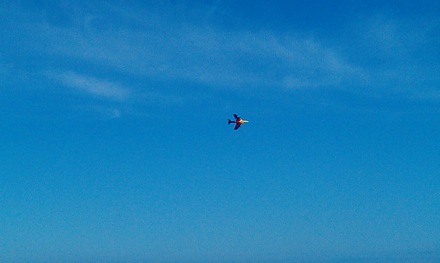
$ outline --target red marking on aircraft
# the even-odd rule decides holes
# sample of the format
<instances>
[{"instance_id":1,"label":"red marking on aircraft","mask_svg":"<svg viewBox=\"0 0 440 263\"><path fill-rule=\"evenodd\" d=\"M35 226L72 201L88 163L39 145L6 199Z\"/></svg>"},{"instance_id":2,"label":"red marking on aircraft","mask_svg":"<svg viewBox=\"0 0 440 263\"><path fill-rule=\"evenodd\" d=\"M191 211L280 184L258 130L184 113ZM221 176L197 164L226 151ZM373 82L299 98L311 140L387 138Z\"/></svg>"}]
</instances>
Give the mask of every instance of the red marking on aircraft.
<instances>
[{"instance_id":1,"label":"red marking on aircraft","mask_svg":"<svg viewBox=\"0 0 440 263\"><path fill-rule=\"evenodd\" d=\"M228 119L228 124L235 123L234 131L235 130L237 130L243 123L247 123L248 121L243 119L236 114L233 114L233 115L235 119L235 121L230 121L232 120Z\"/></svg>"}]
</instances>

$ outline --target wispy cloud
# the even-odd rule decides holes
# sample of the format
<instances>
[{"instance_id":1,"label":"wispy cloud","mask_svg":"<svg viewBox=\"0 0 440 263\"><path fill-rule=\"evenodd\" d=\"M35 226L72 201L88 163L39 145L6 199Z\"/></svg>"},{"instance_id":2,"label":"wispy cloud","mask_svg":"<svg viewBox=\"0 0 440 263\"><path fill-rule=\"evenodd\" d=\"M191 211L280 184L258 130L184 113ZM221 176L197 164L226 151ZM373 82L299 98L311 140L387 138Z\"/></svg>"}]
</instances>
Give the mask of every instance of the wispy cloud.
<instances>
[{"instance_id":1,"label":"wispy cloud","mask_svg":"<svg viewBox=\"0 0 440 263\"><path fill-rule=\"evenodd\" d=\"M173 10L166 12L165 16L161 16L153 10L138 10L116 7L102 6L99 13L95 8L74 6L64 19L55 19L48 15L50 10L46 12L34 23L24 28L32 27L32 32L28 31L28 42L41 44L33 47L36 51L46 55L76 60L93 65L112 68L123 73L155 79L169 79L191 81L210 87L239 88L305 88L335 85L348 78L358 77L362 70L347 62L337 51L325 46L317 39L298 36L291 32L285 33L266 31L249 31L244 28L231 30L219 27L209 21L196 24L196 20L178 21L172 18ZM213 8L206 8L207 14L198 13L196 17L209 17L209 11Z\"/></svg>"},{"instance_id":2,"label":"wispy cloud","mask_svg":"<svg viewBox=\"0 0 440 263\"><path fill-rule=\"evenodd\" d=\"M62 23L49 17L48 12L32 24L30 31L28 25L17 25L29 29L23 33L32 44L29 48L51 57L66 58L97 67L109 68L121 74L156 80L178 80L194 82L209 87L232 89L301 89L320 88L345 89L360 92L385 93L391 89L404 96L421 92L425 94L436 94L439 73L438 48L439 19L423 22L409 19L405 20L386 15L374 15L369 19L351 23L344 31L347 35L324 41L318 35L297 34L293 31L249 30L241 27L230 29L219 26L209 20L211 8L206 8L206 14L200 14L188 19L175 19L172 15L184 7L170 7L162 17L157 9L127 8L103 5L99 7L88 6L76 7ZM64 66L60 71L67 72L58 76L58 80L66 86L72 87L94 96L117 100L125 100L130 97L130 90L110 81L74 73L75 69ZM355 30L350 30L351 24L355 24Z\"/></svg>"},{"instance_id":3,"label":"wispy cloud","mask_svg":"<svg viewBox=\"0 0 440 263\"><path fill-rule=\"evenodd\" d=\"M303 88L336 85L345 79L358 78L362 75L362 70L344 60L336 51L324 46L314 39L297 37L291 34L280 36L270 32L227 31L212 27L199 28L191 25L175 25L169 28L157 28L141 31L135 31L123 29L119 31L111 29L97 32L84 30L69 30L46 26L42 30L50 41L50 49L46 52L54 52L60 55L67 56L100 65L111 66L119 70L130 74L141 75L156 79L167 78L194 81L208 86L241 87L286 88Z\"/></svg>"},{"instance_id":4,"label":"wispy cloud","mask_svg":"<svg viewBox=\"0 0 440 263\"><path fill-rule=\"evenodd\" d=\"M53 78L65 86L73 88L86 94L94 96L100 98L122 101L127 99L130 95L130 90L112 82L78 74L73 72L65 72L67 73L55 74L51 74Z\"/></svg>"}]
</instances>

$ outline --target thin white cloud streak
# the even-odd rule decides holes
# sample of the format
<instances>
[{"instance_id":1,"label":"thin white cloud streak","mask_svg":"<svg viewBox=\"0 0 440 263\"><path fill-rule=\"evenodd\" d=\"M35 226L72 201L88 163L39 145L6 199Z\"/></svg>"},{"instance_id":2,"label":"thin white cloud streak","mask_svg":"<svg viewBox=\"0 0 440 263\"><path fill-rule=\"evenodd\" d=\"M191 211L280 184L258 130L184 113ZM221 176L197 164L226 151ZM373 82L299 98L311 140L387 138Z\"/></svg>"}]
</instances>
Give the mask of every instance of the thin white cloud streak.
<instances>
[{"instance_id":1,"label":"thin white cloud streak","mask_svg":"<svg viewBox=\"0 0 440 263\"><path fill-rule=\"evenodd\" d=\"M282 35L267 31L253 32L242 30L228 31L207 23L200 25L189 23L180 23L146 12L138 15L121 11L116 8L110 8L110 16L75 12L69 26L61 26L44 19L34 29L34 42L45 43L38 51L51 55L74 58L90 63L114 68L123 72L159 79L178 79L194 81L207 86L239 88L249 87L270 88L305 88L336 85L347 79L358 78L362 75L362 70L344 60L336 51L324 46L312 38L301 38L290 33ZM115 25L112 16L118 17L120 24Z\"/></svg>"},{"instance_id":2,"label":"thin white cloud streak","mask_svg":"<svg viewBox=\"0 0 440 263\"><path fill-rule=\"evenodd\" d=\"M164 29L161 33L155 31L123 31L88 32L45 27L43 31L50 41L51 46L49 51L94 63L111 66L128 73L144 75L155 78L171 78L195 81L208 86L217 86L240 87L249 86L253 87L304 88L336 85L342 81L352 78L361 78L363 73L361 69L347 62L334 51L321 45L313 39L302 39L292 36L279 37L270 32L227 32L212 28L200 28L185 26L168 31Z\"/></svg>"},{"instance_id":3,"label":"thin white cloud streak","mask_svg":"<svg viewBox=\"0 0 440 263\"><path fill-rule=\"evenodd\" d=\"M53 78L65 86L70 87L85 93L91 95L101 98L122 101L128 99L130 95L130 91L126 88L122 87L115 83L104 80L98 79L94 77L85 76L72 72L65 72L67 73L55 74L51 74L52 79Z\"/></svg>"},{"instance_id":4,"label":"thin white cloud streak","mask_svg":"<svg viewBox=\"0 0 440 263\"><path fill-rule=\"evenodd\" d=\"M427 43L432 44L438 30L438 20L428 21L423 30L419 30L421 23L414 21L402 21L381 15L356 23L354 31L347 30L349 35L340 47L332 46L316 37L300 37L292 32L281 33L268 31L226 30L205 21L197 24L190 20L181 23L169 18L171 11L162 17L154 11L142 10L138 11L107 7L102 15L92 10L73 13L70 25L64 26L42 19L39 24L33 26L31 39L33 43L44 43L36 50L52 56L66 57L99 66L110 67L120 72L162 80L172 79L196 82L209 87L223 88L300 89L315 88L350 89L354 92L383 94L392 89L403 95L421 92L425 94L435 94L433 85L438 85L439 62L435 61L430 65L421 60L414 62L420 54L427 55L423 50ZM118 95L94 89L84 81L81 86L91 94L106 97L122 98L127 95ZM372 65L361 62L357 56L361 56L368 61L370 57L380 62ZM350 49L352 53L347 53L344 49ZM199 16L206 18L209 14ZM116 16L117 22L113 21Z\"/></svg>"}]
</instances>

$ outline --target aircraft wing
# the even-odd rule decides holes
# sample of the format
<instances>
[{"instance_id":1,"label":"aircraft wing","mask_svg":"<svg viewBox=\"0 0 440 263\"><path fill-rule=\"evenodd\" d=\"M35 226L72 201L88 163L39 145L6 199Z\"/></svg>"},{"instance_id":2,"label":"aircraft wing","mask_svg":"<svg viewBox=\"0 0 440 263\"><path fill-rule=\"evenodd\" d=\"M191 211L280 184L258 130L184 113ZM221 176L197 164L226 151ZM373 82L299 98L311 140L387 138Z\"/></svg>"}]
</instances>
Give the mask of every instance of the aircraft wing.
<instances>
[{"instance_id":1,"label":"aircraft wing","mask_svg":"<svg viewBox=\"0 0 440 263\"><path fill-rule=\"evenodd\" d=\"M234 117L236 121L240 119L240 118L237 114L233 114Z\"/></svg>"},{"instance_id":2,"label":"aircraft wing","mask_svg":"<svg viewBox=\"0 0 440 263\"><path fill-rule=\"evenodd\" d=\"M237 130L239 127L240 129L241 123L236 123L235 128L234 126L234 130Z\"/></svg>"}]
</instances>

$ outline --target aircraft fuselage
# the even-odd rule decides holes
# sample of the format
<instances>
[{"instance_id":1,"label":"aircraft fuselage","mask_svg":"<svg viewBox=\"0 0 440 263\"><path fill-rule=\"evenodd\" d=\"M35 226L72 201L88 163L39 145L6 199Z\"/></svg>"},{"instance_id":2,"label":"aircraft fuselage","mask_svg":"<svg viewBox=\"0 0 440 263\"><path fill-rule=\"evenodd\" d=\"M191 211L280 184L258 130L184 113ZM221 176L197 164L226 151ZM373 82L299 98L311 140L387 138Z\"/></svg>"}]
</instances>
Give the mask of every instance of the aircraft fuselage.
<instances>
[{"instance_id":1,"label":"aircraft fuselage","mask_svg":"<svg viewBox=\"0 0 440 263\"><path fill-rule=\"evenodd\" d=\"M232 121L228 119L228 124L235 123L236 125L235 124L234 130L237 130L243 123L247 123L248 121L241 118L239 116L235 114L233 114L235 119L235 121Z\"/></svg>"}]
</instances>

